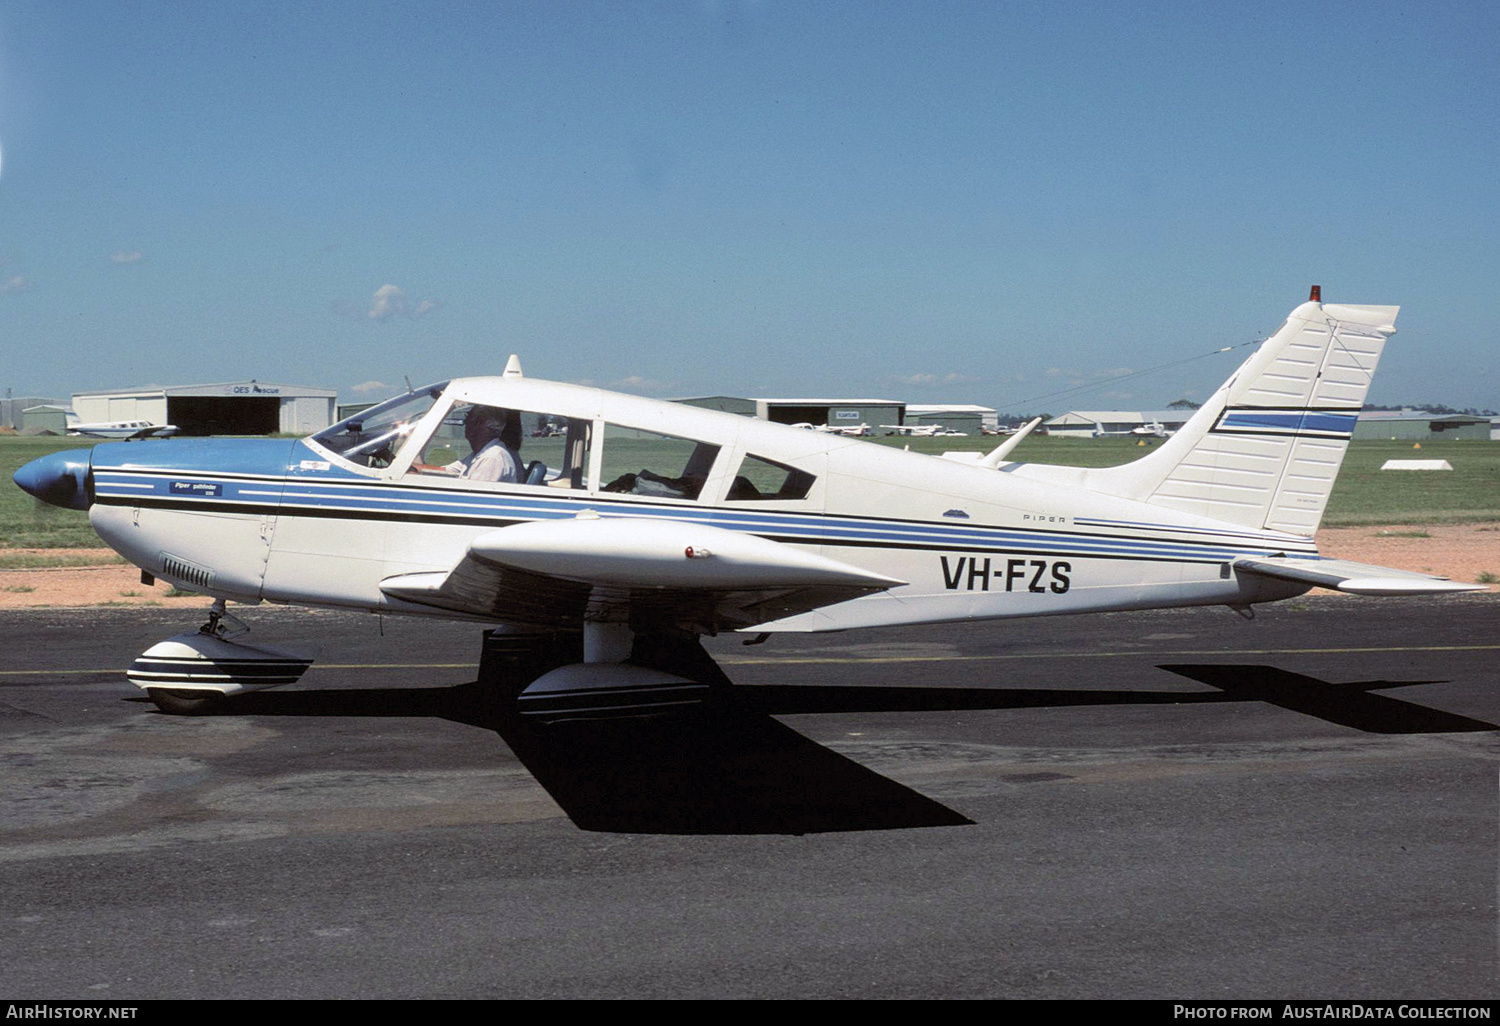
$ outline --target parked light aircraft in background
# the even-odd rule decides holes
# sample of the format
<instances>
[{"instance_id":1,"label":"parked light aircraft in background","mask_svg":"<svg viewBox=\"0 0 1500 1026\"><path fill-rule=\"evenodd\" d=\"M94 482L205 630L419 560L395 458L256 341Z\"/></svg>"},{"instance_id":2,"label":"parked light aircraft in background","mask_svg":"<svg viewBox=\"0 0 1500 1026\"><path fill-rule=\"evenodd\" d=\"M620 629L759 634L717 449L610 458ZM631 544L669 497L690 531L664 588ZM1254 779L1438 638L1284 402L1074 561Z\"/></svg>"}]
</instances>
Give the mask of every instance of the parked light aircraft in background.
<instances>
[{"instance_id":1,"label":"parked light aircraft in background","mask_svg":"<svg viewBox=\"0 0 1500 1026\"><path fill-rule=\"evenodd\" d=\"M868 424L861 423L857 425L842 425L822 424L814 426L814 430L821 432L840 435L848 437L866 437L872 433Z\"/></svg>"},{"instance_id":2,"label":"parked light aircraft in background","mask_svg":"<svg viewBox=\"0 0 1500 1026\"><path fill-rule=\"evenodd\" d=\"M947 428L939 424L926 424L928 425L899 426L886 431L886 435L903 435L913 437L967 437L966 433Z\"/></svg>"},{"instance_id":3,"label":"parked light aircraft in background","mask_svg":"<svg viewBox=\"0 0 1500 1026\"><path fill-rule=\"evenodd\" d=\"M1135 436L1141 437L1164 438L1169 437L1173 432L1158 421L1153 421L1152 423L1132 428L1130 433Z\"/></svg>"},{"instance_id":4,"label":"parked light aircraft in background","mask_svg":"<svg viewBox=\"0 0 1500 1026\"><path fill-rule=\"evenodd\" d=\"M144 420L92 423L67 423L67 434L109 439L128 440L154 437L161 438L169 437L178 433L179 429L176 425L156 425Z\"/></svg>"},{"instance_id":5,"label":"parked light aircraft in background","mask_svg":"<svg viewBox=\"0 0 1500 1026\"><path fill-rule=\"evenodd\" d=\"M458 379L410 391L306 439L195 439L106 444L44 456L15 473L17 484L46 502L86 510L102 539L149 575L218 598L208 626L155 646L138 659L129 677L167 711L190 711L234 693L296 680L309 656L249 643L229 628L224 602L269 602L466 619L494 626L532 656L520 707L551 715L664 703L726 680L697 639L720 632L821 631L1088 612L1220 604L1242 611L1321 586L1361 595L1415 595L1480 587L1320 557L1313 539L1397 307L1322 304L1314 293L1175 434L1136 462L1099 470L1010 462L1021 431L984 458L961 462L715 411L525 377L513 356L503 376ZM499 421L518 421L519 481L483 481L465 476L466 426L475 411Z\"/></svg>"}]
</instances>

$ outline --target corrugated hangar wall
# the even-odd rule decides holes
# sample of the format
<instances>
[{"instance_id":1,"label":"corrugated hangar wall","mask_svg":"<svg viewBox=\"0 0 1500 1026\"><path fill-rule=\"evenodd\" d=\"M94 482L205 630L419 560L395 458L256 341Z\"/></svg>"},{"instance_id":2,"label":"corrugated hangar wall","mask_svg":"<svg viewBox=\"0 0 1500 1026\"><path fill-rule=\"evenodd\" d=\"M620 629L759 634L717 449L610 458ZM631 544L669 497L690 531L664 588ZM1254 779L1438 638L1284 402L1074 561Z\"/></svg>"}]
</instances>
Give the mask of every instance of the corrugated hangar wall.
<instances>
[{"instance_id":1,"label":"corrugated hangar wall","mask_svg":"<svg viewBox=\"0 0 1500 1026\"><path fill-rule=\"evenodd\" d=\"M335 419L334 410L335 401L334 397L308 396L284 398L280 407L279 432L301 435L311 434L331 425Z\"/></svg>"},{"instance_id":2,"label":"corrugated hangar wall","mask_svg":"<svg viewBox=\"0 0 1500 1026\"><path fill-rule=\"evenodd\" d=\"M73 396L71 405L79 421L86 423L99 423L120 421L143 420L153 423L166 423L167 408L165 396L160 392L139 394L78 394Z\"/></svg>"}]
</instances>

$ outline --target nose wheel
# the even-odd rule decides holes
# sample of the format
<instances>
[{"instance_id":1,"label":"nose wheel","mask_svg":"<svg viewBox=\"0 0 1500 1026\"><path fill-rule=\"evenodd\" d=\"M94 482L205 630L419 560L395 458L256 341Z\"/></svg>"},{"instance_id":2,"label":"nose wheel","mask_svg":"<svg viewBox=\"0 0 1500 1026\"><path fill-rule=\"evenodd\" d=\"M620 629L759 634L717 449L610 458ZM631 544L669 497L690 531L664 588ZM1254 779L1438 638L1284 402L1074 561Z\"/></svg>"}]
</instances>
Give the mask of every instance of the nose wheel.
<instances>
[{"instance_id":1,"label":"nose wheel","mask_svg":"<svg viewBox=\"0 0 1500 1026\"><path fill-rule=\"evenodd\" d=\"M227 696L222 692L199 689L180 689L156 687L147 687L146 694L159 711L173 715L205 715L226 704ZM248 632L248 627L227 612L225 599L216 599L211 607L207 621L199 627L197 635L220 639Z\"/></svg>"},{"instance_id":2,"label":"nose wheel","mask_svg":"<svg viewBox=\"0 0 1500 1026\"><path fill-rule=\"evenodd\" d=\"M224 600L215 600L207 620L195 633L178 635L154 646L137 658L126 675L131 682L142 689L160 712L175 715L203 715L220 711L234 695L296 682L313 661L313 653L250 643L242 638L250 630L246 624L226 612Z\"/></svg>"}]
</instances>

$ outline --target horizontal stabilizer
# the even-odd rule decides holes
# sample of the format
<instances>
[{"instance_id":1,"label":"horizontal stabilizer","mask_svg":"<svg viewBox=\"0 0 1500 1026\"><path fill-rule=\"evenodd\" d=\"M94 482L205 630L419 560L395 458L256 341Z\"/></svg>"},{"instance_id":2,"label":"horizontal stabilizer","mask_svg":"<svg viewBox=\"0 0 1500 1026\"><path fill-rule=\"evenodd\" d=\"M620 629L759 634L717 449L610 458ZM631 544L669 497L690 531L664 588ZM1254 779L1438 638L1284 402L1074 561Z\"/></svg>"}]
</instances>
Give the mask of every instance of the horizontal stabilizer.
<instances>
[{"instance_id":1,"label":"horizontal stabilizer","mask_svg":"<svg viewBox=\"0 0 1500 1026\"><path fill-rule=\"evenodd\" d=\"M1272 556L1236 560L1233 565L1237 571L1342 591L1351 594L1374 596L1406 596L1487 590L1485 585L1462 583L1418 573L1334 559L1310 559Z\"/></svg>"}]
</instances>

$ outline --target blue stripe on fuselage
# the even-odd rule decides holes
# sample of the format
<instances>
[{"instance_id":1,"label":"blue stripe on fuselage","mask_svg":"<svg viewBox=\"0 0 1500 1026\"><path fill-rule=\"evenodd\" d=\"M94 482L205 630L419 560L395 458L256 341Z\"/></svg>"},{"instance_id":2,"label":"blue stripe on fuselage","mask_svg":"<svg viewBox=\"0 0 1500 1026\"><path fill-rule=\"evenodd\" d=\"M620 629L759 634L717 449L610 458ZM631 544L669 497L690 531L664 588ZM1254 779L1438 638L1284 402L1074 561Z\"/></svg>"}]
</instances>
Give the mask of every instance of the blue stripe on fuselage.
<instances>
[{"instance_id":1,"label":"blue stripe on fuselage","mask_svg":"<svg viewBox=\"0 0 1500 1026\"><path fill-rule=\"evenodd\" d=\"M258 509L283 515L346 516L352 519L392 518L502 525L519 521L571 518L586 507L604 516L682 520L809 544L963 550L991 550L1121 558L1223 562L1245 555L1290 551L1286 538L1259 539L1245 533L1224 540L1128 537L1108 534L896 521L790 512L639 503L586 494L560 497L375 483L346 473L313 476L306 472L267 478L139 466L97 469L95 490L99 500L123 505L147 500L153 505L177 509L208 508ZM173 483L215 483L221 486L217 495L172 490Z\"/></svg>"}]
</instances>

